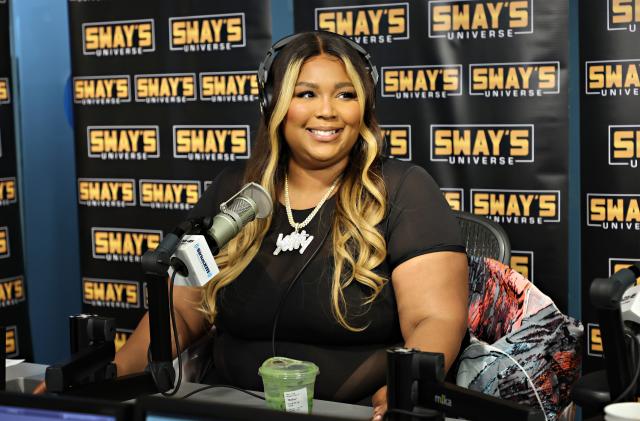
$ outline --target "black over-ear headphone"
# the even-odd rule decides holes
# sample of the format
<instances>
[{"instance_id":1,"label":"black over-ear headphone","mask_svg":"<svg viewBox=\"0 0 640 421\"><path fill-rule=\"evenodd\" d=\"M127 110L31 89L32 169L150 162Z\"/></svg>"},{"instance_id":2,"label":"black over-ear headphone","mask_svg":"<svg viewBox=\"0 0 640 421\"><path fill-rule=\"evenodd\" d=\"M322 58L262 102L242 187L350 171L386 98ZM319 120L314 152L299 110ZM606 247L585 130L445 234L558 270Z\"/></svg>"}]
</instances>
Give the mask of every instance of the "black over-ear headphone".
<instances>
[{"instance_id":1,"label":"black over-ear headphone","mask_svg":"<svg viewBox=\"0 0 640 421\"><path fill-rule=\"evenodd\" d=\"M269 73L277 52L297 38L304 34L300 33L287 36L276 42L268 51L265 57L260 64L258 70L258 84L260 111L264 117L272 99L272 89L269 83ZM371 76L374 86L377 86L378 78L378 72L371 60L371 56L365 49L355 42L350 39L334 33L330 34L342 37L352 48L358 52L365 62Z\"/></svg>"}]
</instances>

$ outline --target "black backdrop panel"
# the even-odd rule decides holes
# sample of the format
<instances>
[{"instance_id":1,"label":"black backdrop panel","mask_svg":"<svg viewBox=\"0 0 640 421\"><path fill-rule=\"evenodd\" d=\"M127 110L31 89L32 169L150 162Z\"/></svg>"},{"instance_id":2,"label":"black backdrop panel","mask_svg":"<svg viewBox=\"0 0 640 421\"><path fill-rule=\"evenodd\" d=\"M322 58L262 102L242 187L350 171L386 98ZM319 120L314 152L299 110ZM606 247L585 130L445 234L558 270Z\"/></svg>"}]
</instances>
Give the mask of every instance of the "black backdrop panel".
<instances>
[{"instance_id":1,"label":"black backdrop panel","mask_svg":"<svg viewBox=\"0 0 640 421\"><path fill-rule=\"evenodd\" d=\"M177 2L127 1L69 2L72 61L81 246L83 310L116 317L118 332L118 346L122 345L146 309L145 293L139 261L145 250L156 246L166 232L178 224L203 193L206 183L225 167L250 157L259 114L257 99L257 66L271 44L270 3L257 0L218 2L195 0Z\"/></svg>"},{"instance_id":2,"label":"black backdrop panel","mask_svg":"<svg viewBox=\"0 0 640 421\"><path fill-rule=\"evenodd\" d=\"M410 160L425 167L439 183L452 207L487 216L501 223L509 234L514 252L511 265L528 276L566 312L568 299L566 199L567 189L568 102L567 98L568 2L548 0L496 1L365 1L299 0L294 2L295 31L315 29L330 30L349 37L370 51L380 74L377 96L377 116L386 131L390 154L398 159Z\"/></svg>"},{"instance_id":3,"label":"black backdrop panel","mask_svg":"<svg viewBox=\"0 0 640 421\"><path fill-rule=\"evenodd\" d=\"M587 355L585 365L587 372L602 366L602 344L596 314L589 300L589 285L595 277L606 277L629 264L640 261L640 173L638 166L640 155L640 116L637 109L640 104L640 48L637 31L640 18L640 7L634 2L620 2L605 0L580 6L581 96L581 165L583 225L582 232L582 297L583 321L589 326L587 338Z\"/></svg>"},{"instance_id":4,"label":"black backdrop panel","mask_svg":"<svg viewBox=\"0 0 640 421\"><path fill-rule=\"evenodd\" d=\"M18 186L14 129L14 116L13 109L14 99L12 83L9 30L9 2L1 2L0 7L0 156L0 326L6 326L6 349L8 358L21 358L32 360L32 349L27 300L27 289L24 275L22 249Z\"/></svg>"}]
</instances>

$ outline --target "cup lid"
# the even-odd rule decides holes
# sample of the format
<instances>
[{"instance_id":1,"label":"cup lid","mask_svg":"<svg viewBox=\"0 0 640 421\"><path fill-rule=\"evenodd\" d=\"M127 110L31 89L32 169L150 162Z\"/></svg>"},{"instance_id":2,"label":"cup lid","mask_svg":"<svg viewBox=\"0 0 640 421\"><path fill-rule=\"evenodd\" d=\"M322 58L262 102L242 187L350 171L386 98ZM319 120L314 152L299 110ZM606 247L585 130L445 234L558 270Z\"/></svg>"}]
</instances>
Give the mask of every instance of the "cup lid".
<instances>
[{"instance_id":1,"label":"cup lid","mask_svg":"<svg viewBox=\"0 0 640 421\"><path fill-rule=\"evenodd\" d=\"M284 357L271 357L263 362L263 363L259 369L259 375L265 377L273 377L285 379L296 379L307 378L312 376L315 377L319 372L319 368L314 363L310 362L297 360Z\"/></svg>"},{"instance_id":2,"label":"cup lid","mask_svg":"<svg viewBox=\"0 0 640 421\"><path fill-rule=\"evenodd\" d=\"M616 419L630 419L628 420L636 419L640 419L640 403L636 402L620 402L622 403L608 404L604 409L605 414L612 417Z\"/></svg>"}]
</instances>

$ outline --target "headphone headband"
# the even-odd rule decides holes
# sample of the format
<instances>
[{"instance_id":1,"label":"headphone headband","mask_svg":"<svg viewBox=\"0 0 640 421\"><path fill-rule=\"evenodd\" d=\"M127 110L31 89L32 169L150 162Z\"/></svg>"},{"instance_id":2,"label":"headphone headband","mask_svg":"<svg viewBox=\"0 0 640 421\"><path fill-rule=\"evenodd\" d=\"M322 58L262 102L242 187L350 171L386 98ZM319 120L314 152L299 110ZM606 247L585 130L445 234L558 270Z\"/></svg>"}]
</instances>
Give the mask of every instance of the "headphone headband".
<instances>
[{"instance_id":1,"label":"headphone headband","mask_svg":"<svg viewBox=\"0 0 640 421\"><path fill-rule=\"evenodd\" d=\"M271 100L271 93L267 92L267 86L269 73L277 52L289 44L297 38L304 34L298 33L287 36L279 40L273 44L266 54L265 57L259 65L258 72L258 81L259 101L261 113L264 116ZM375 88L377 85L379 77L378 72L371 60L370 54L361 46L350 39L334 33L329 33L340 37L355 50L359 53L367 65L367 66ZM318 32L326 32L324 31L315 31Z\"/></svg>"}]
</instances>

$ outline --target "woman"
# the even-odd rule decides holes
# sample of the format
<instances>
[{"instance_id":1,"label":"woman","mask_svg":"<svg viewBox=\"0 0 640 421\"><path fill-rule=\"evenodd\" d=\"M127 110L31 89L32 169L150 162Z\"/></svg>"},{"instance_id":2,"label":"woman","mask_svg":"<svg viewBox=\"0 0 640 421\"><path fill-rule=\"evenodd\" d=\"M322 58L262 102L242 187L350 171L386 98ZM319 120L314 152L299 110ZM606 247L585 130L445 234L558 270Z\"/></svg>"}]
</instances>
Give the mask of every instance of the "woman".
<instances>
[{"instance_id":1,"label":"woman","mask_svg":"<svg viewBox=\"0 0 640 421\"><path fill-rule=\"evenodd\" d=\"M358 403L373 395L374 417L381 417L386 408L385 348L398 345L445 353L447 370L458 352L467 324L467 263L456 222L435 183L421 167L381 158L382 137L373 112L375 85L362 54L344 38L327 32L308 32L292 38L278 52L267 76L263 121L252 157L244 169L237 167L215 181L192 211L191 216L209 216L247 181L259 182L273 196L274 214L266 219L252 222L215 258L222 271L202 289L175 287L175 303L180 341L185 347L206 332L213 322L218 330L211 370L205 375L205 382L230 384L249 389L262 389L257 367L274 353L316 363L321 371L316 383L316 398ZM148 321L146 316L115 359L119 376L144 370L148 340Z\"/></svg>"}]
</instances>

